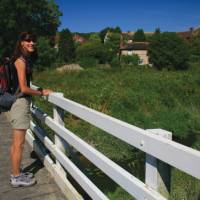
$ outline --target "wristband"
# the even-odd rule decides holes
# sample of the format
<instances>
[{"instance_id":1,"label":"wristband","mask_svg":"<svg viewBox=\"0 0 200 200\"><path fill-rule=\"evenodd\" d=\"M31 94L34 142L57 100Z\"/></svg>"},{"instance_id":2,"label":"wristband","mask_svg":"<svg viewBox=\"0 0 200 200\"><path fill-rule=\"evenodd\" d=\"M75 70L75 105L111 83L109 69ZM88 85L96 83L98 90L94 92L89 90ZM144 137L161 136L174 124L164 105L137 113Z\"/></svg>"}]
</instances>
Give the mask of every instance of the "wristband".
<instances>
[{"instance_id":1,"label":"wristband","mask_svg":"<svg viewBox=\"0 0 200 200\"><path fill-rule=\"evenodd\" d=\"M40 91L40 96L43 96L43 89L41 87L36 90Z\"/></svg>"},{"instance_id":2,"label":"wristband","mask_svg":"<svg viewBox=\"0 0 200 200\"><path fill-rule=\"evenodd\" d=\"M44 91L40 90L40 96L43 96L43 92Z\"/></svg>"}]
</instances>

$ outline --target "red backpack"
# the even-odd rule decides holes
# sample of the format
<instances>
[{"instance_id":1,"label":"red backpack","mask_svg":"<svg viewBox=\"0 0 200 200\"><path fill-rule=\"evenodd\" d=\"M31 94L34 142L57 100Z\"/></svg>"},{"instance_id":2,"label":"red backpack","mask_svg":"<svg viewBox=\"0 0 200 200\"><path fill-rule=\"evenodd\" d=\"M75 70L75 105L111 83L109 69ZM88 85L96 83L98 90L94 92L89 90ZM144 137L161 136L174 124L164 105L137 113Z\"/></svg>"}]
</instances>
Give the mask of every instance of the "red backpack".
<instances>
[{"instance_id":1,"label":"red backpack","mask_svg":"<svg viewBox=\"0 0 200 200\"><path fill-rule=\"evenodd\" d=\"M9 90L10 78L10 71L8 65L4 64L5 65L1 65L0 68L0 92L3 93L8 91Z\"/></svg>"},{"instance_id":2,"label":"red backpack","mask_svg":"<svg viewBox=\"0 0 200 200\"><path fill-rule=\"evenodd\" d=\"M16 95L14 95L12 91L13 85L12 87L13 79L13 72L12 68L11 61L9 61L0 66L0 113L3 112L9 111L12 105L16 100L17 99Z\"/></svg>"}]
</instances>

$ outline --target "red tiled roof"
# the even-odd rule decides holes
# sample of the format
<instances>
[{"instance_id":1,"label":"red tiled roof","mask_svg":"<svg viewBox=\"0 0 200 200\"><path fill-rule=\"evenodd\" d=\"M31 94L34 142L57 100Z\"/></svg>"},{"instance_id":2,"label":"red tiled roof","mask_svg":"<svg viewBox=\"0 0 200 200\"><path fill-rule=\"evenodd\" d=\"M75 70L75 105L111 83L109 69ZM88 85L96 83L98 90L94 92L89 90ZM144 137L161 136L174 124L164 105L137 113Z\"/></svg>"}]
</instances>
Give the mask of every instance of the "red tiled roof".
<instances>
[{"instance_id":1,"label":"red tiled roof","mask_svg":"<svg viewBox=\"0 0 200 200\"><path fill-rule=\"evenodd\" d=\"M83 37L77 34L76 33L73 37L73 39L75 42L79 42L82 43L86 42L86 39Z\"/></svg>"},{"instance_id":2,"label":"red tiled roof","mask_svg":"<svg viewBox=\"0 0 200 200\"><path fill-rule=\"evenodd\" d=\"M192 37L192 32L190 31L186 31L188 32L177 32L178 35L182 38L188 40Z\"/></svg>"}]
</instances>

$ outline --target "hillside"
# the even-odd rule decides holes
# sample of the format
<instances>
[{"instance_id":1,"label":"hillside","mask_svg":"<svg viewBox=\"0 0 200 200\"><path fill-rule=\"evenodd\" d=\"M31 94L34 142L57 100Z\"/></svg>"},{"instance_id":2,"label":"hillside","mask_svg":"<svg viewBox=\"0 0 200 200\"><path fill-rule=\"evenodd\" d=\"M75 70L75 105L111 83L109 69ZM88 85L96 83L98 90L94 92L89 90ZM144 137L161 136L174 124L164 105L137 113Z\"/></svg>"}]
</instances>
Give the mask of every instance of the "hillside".
<instances>
[{"instance_id":1,"label":"hillside","mask_svg":"<svg viewBox=\"0 0 200 200\"><path fill-rule=\"evenodd\" d=\"M129 123L145 129L154 128L161 128L173 132L173 140L200 150L200 75L199 71L200 64L193 64L193 68L189 71L170 72L166 71L158 71L151 68L140 67L119 69L88 69L83 71L69 72L62 74L52 70L36 74L34 83L40 86L50 88L58 92L64 92L65 97ZM141 152L122 142L108 135L104 132L75 117L66 112L65 121L69 129L73 131L82 138L87 141L120 165L141 179L144 179L144 161L145 155ZM199 181L173 168L172 173L172 181L171 185L172 189L171 195L171 199L175 200L180 199L197 200L200 193L200 181ZM102 181L111 181L104 176L93 166L87 163L88 170L92 179L98 183L101 182L99 187L106 192L110 199L115 199L116 195L120 199L132 199L129 195L124 192L112 182L110 188L101 188ZM49 106L37 99L37 103L41 104L46 112L50 112Z\"/></svg>"}]
</instances>

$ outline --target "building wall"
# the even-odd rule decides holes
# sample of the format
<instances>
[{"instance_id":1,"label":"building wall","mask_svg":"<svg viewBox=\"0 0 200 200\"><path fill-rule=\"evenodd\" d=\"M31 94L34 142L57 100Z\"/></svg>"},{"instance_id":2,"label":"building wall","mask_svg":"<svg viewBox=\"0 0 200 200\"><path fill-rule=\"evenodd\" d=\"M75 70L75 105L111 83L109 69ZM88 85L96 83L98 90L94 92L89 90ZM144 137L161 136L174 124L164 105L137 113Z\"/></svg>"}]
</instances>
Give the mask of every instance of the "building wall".
<instances>
[{"instance_id":1,"label":"building wall","mask_svg":"<svg viewBox=\"0 0 200 200\"><path fill-rule=\"evenodd\" d=\"M121 53L121 55L131 55L135 54L139 56L140 60L140 63L138 64L143 65L149 64L149 59L147 54L147 50L122 50Z\"/></svg>"}]
</instances>

